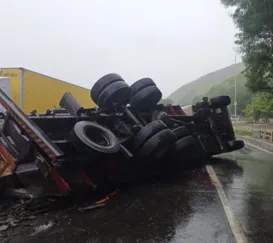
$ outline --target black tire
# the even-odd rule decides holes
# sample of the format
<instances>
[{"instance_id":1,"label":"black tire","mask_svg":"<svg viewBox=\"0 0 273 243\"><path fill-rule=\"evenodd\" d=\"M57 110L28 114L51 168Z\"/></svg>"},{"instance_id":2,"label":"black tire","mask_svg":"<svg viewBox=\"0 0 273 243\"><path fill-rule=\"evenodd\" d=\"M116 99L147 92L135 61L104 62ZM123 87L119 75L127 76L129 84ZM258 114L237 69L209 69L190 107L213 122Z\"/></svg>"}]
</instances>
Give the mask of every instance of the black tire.
<instances>
[{"instance_id":1,"label":"black tire","mask_svg":"<svg viewBox=\"0 0 273 243\"><path fill-rule=\"evenodd\" d=\"M120 148L119 142L114 134L109 130L99 125L89 121L81 121L76 123L70 134L70 139L72 143L78 151L85 152L94 152L106 154L113 154L118 152Z\"/></svg>"},{"instance_id":2,"label":"black tire","mask_svg":"<svg viewBox=\"0 0 273 243\"><path fill-rule=\"evenodd\" d=\"M161 121L159 120L157 120L150 123L141 129L136 136L135 141L135 146L137 149L141 147L145 142L157 133L161 131L162 130L167 129L166 125Z\"/></svg>"},{"instance_id":3,"label":"black tire","mask_svg":"<svg viewBox=\"0 0 273 243\"><path fill-rule=\"evenodd\" d=\"M130 86L131 92L131 97L132 97L136 94L141 90L147 87L152 86L156 86L155 82L150 78L143 78L139 80L134 83Z\"/></svg>"},{"instance_id":4,"label":"black tire","mask_svg":"<svg viewBox=\"0 0 273 243\"><path fill-rule=\"evenodd\" d=\"M177 139L178 140L185 137L190 135L190 132L187 127L183 126L179 126L181 127L178 127L172 130L175 135L176 135Z\"/></svg>"},{"instance_id":5,"label":"black tire","mask_svg":"<svg viewBox=\"0 0 273 243\"><path fill-rule=\"evenodd\" d=\"M130 95L130 90L129 85L122 81L118 81L114 83L113 83L104 89L101 93L98 99L97 105L102 108L108 108L112 106L114 102L115 103L124 104L124 105L128 104Z\"/></svg>"},{"instance_id":6,"label":"black tire","mask_svg":"<svg viewBox=\"0 0 273 243\"><path fill-rule=\"evenodd\" d=\"M231 101L230 97L228 96L216 96L218 97L211 98L210 101L210 107L213 108L223 108L229 105L230 105Z\"/></svg>"},{"instance_id":7,"label":"black tire","mask_svg":"<svg viewBox=\"0 0 273 243\"><path fill-rule=\"evenodd\" d=\"M155 86L151 86L143 89L133 96L130 103L131 105L132 106L138 110L150 108L154 107L160 101L162 97L162 94L160 90Z\"/></svg>"},{"instance_id":8,"label":"black tire","mask_svg":"<svg viewBox=\"0 0 273 243\"><path fill-rule=\"evenodd\" d=\"M207 161L208 157L206 153L205 154L199 143L193 136L187 136L177 141L174 147L173 154L175 158L184 158L186 163L186 164L191 165L199 165L204 164L205 161Z\"/></svg>"},{"instance_id":9,"label":"black tire","mask_svg":"<svg viewBox=\"0 0 273 243\"><path fill-rule=\"evenodd\" d=\"M93 101L97 104L98 100L98 98L101 93L105 88L113 83L118 81L122 81L124 82L123 78L119 75L115 73L110 73L100 78L93 86L91 90L90 95Z\"/></svg>"},{"instance_id":10,"label":"black tire","mask_svg":"<svg viewBox=\"0 0 273 243\"><path fill-rule=\"evenodd\" d=\"M143 145L139 150L139 156L149 159L160 159L172 148L176 141L176 137L170 129L166 129L157 133L145 142Z\"/></svg>"},{"instance_id":11,"label":"black tire","mask_svg":"<svg viewBox=\"0 0 273 243\"><path fill-rule=\"evenodd\" d=\"M240 140L233 140L235 141L230 141L228 142L228 146L230 150L230 151L234 151L239 150L245 147L244 141Z\"/></svg>"},{"instance_id":12,"label":"black tire","mask_svg":"<svg viewBox=\"0 0 273 243\"><path fill-rule=\"evenodd\" d=\"M195 150L197 147L197 142L192 136L188 136L181 139L180 139L175 143L174 150L175 153L179 153L183 152L190 153L195 152Z\"/></svg>"}]
</instances>

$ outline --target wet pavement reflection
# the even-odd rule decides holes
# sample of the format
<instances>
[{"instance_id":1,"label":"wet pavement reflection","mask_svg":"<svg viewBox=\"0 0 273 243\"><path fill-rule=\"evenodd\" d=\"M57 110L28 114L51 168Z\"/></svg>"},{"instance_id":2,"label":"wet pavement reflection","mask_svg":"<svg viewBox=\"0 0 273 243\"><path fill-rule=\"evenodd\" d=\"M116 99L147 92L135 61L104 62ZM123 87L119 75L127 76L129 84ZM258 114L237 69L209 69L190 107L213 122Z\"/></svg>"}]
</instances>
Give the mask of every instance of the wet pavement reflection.
<instances>
[{"instance_id":1,"label":"wet pavement reflection","mask_svg":"<svg viewBox=\"0 0 273 243\"><path fill-rule=\"evenodd\" d=\"M215 159L213 167L224 188L226 194L232 209L242 229L250 242L273 242L273 162L273 155L247 146L246 148L228 155L220 156L225 159L220 162Z\"/></svg>"},{"instance_id":2,"label":"wet pavement reflection","mask_svg":"<svg viewBox=\"0 0 273 243\"><path fill-rule=\"evenodd\" d=\"M73 211L52 212L39 218L31 225L27 225L22 228L18 228L11 231L6 239L13 239L11 242L97 242L234 242L233 236L221 205L216 191L206 171L203 167L202 169L192 170L185 173L181 173L175 177L163 178L159 178L147 181L135 187L122 191L110 200L107 207L86 213L81 213ZM46 230L39 230L44 227Z\"/></svg>"},{"instance_id":3,"label":"wet pavement reflection","mask_svg":"<svg viewBox=\"0 0 273 243\"><path fill-rule=\"evenodd\" d=\"M25 225L0 233L0 242L59 242L83 242L169 242L173 243L180 242L194 243L199 242L236 242L231 230L222 205L215 187L212 183L206 169L203 167L179 173L175 176L150 179L139 185L122 190L108 202L106 207L83 213L78 212L75 207L49 213L37 217L34 221ZM272 155L248 147L240 151L221 156L212 160L214 170L223 186L233 212L245 234L250 242L273 242L273 208L272 204L273 194L272 190L273 176L273 164Z\"/></svg>"}]
</instances>

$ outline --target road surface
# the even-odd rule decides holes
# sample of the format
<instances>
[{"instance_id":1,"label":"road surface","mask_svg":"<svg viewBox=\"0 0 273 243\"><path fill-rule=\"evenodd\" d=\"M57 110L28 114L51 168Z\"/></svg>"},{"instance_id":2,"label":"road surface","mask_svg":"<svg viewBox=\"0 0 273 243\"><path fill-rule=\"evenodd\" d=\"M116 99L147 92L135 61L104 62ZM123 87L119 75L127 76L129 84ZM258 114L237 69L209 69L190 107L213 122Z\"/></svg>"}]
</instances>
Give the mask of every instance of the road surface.
<instances>
[{"instance_id":1,"label":"road surface","mask_svg":"<svg viewBox=\"0 0 273 243\"><path fill-rule=\"evenodd\" d=\"M212 161L212 166L205 167L181 173L176 177L144 182L140 185L121 192L111 199L106 207L83 213L69 209L52 212L38 217L22 226L9 229L0 233L0 242L45 242L49 243L72 242L90 243L95 242L168 242L177 243L184 242L188 243L225 242L273 242L273 164L272 155L247 146L246 148L240 151L225 155Z\"/></svg>"}]
</instances>

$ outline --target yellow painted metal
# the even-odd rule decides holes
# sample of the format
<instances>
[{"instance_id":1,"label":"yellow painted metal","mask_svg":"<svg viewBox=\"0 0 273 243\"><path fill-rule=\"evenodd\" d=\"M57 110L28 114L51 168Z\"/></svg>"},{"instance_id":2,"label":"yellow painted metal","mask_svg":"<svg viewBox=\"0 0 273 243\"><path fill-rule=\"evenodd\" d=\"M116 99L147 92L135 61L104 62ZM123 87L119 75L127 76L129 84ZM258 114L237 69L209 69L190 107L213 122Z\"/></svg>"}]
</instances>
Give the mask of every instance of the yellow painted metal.
<instances>
[{"instance_id":1,"label":"yellow painted metal","mask_svg":"<svg viewBox=\"0 0 273 243\"><path fill-rule=\"evenodd\" d=\"M19 106L20 102L20 78L21 70L18 68L13 68L1 69L0 67L0 77L7 77L9 78L11 82L11 86L12 92L13 101Z\"/></svg>"},{"instance_id":2,"label":"yellow painted metal","mask_svg":"<svg viewBox=\"0 0 273 243\"><path fill-rule=\"evenodd\" d=\"M62 96L66 92L70 92L83 107L88 108L96 107L95 103L91 100L90 95L90 90L73 84L69 83L47 76L25 69L23 69L23 98L23 111L28 114L35 109L40 113L44 113L47 109L51 109L54 107L59 107L59 102ZM0 76L4 76L9 77L11 81L12 91L15 103L20 107L20 68L11 69L9 68L0 69Z\"/></svg>"},{"instance_id":3,"label":"yellow painted metal","mask_svg":"<svg viewBox=\"0 0 273 243\"><path fill-rule=\"evenodd\" d=\"M62 96L66 92L70 92L79 102L82 106L88 108L95 107L94 103L90 97L90 90L65 82L46 76L28 70L24 70L24 112L28 113L35 109L40 113L44 112L48 109L55 107L59 107L59 102Z\"/></svg>"}]
</instances>

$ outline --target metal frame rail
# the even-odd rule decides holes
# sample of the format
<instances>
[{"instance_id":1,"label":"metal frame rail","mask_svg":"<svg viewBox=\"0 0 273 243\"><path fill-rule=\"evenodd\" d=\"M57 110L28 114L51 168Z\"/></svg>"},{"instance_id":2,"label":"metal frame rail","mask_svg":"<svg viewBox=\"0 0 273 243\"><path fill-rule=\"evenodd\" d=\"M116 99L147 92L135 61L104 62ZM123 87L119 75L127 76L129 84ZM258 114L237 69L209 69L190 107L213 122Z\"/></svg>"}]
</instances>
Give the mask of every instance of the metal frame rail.
<instances>
[{"instance_id":1,"label":"metal frame rail","mask_svg":"<svg viewBox=\"0 0 273 243\"><path fill-rule=\"evenodd\" d=\"M17 105L0 89L0 103L7 111L7 115L2 128L0 146L0 155L15 171L18 164L18 158L16 158L16 153L12 153L12 150L16 150L6 137L3 132L5 129L5 125L10 119L16 122L16 123L25 133L29 137L31 141L37 145L38 151L36 158L34 162L39 169L45 177L51 177L55 182L57 188L61 193L66 194L70 192L70 187L58 172L56 165L58 164L58 160L61 160L63 153L47 136L31 119L30 120Z\"/></svg>"}]
</instances>

